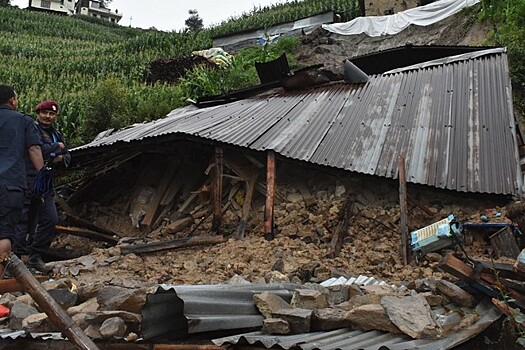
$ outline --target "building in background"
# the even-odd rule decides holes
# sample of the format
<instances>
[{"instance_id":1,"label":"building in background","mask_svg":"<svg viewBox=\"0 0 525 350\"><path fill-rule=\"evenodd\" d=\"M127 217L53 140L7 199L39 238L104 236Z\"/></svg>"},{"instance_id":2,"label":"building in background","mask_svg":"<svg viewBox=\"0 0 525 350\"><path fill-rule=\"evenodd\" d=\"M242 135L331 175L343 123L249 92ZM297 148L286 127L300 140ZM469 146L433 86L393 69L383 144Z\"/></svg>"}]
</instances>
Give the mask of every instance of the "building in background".
<instances>
[{"instance_id":1,"label":"building in background","mask_svg":"<svg viewBox=\"0 0 525 350\"><path fill-rule=\"evenodd\" d=\"M29 5L27 9L34 11L54 13L54 14L67 15L80 14L99 18L114 23L118 23L124 15L117 10L113 11L105 6L104 2L100 0L77 0L79 1L71 0L29 0Z\"/></svg>"}]
</instances>

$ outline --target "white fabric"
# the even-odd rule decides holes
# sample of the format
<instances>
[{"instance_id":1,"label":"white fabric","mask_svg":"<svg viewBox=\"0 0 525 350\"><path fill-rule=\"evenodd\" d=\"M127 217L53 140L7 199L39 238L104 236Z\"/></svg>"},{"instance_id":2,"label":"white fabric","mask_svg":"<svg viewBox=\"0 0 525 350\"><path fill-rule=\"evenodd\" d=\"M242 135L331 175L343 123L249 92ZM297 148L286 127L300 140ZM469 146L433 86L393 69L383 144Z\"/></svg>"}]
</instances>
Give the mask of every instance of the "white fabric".
<instances>
[{"instance_id":1,"label":"white fabric","mask_svg":"<svg viewBox=\"0 0 525 350\"><path fill-rule=\"evenodd\" d=\"M458 12L464 8L472 6L480 2L480 0L440 0L424 6L414 8L391 15L383 16L357 17L350 22L330 24L323 24L322 28L331 32L343 35L352 35L364 33L372 37L397 34L412 24L420 26L427 26L442 20Z\"/></svg>"}]
</instances>

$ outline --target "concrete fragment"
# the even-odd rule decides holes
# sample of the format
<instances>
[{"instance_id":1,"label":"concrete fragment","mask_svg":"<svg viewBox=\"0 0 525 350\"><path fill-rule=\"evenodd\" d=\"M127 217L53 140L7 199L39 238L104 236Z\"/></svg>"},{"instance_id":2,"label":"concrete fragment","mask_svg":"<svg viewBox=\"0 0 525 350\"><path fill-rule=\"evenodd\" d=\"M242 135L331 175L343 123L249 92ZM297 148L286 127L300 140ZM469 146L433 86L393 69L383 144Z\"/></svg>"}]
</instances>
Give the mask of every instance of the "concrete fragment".
<instances>
[{"instance_id":1,"label":"concrete fragment","mask_svg":"<svg viewBox=\"0 0 525 350\"><path fill-rule=\"evenodd\" d=\"M258 309L265 318L271 318L274 313L282 309L288 309L292 307L283 299L278 295L267 292L264 292L260 294L255 294L253 297L255 304Z\"/></svg>"},{"instance_id":2,"label":"concrete fragment","mask_svg":"<svg viewBox=\"0 0 525 350\"><path fill-rule=\"evenodd\" d=\"M35 308L19 301L16 301L11 304L10 308L11 310L9 318L9 328L13 330L22 330L23 328L22 322L26 318L31 315L39 313L39 311Z\"/></svg>"},{"instance_id":3,"label":"concrete fragment","mask_svg":"<svg viewBox=\"0 0 525 350\"><path fill-rule=\"evenodd\" d=\"M263 321L263 323L262 332L268 334L289 334L291 330L289 325L288 322L283 319L279 318L268 318Z\"/></svg>"},{"instance_id":4,"label":"concrete fragment","mask_svg":"<svg viewBox=\"0 0 525 350\"><path fill-rule=\"evenodd\" d=\"M112 286L108 286L101 289L97 296L97 301L100 306L100 310L121 310L139 314L146 301L146 289L130 289Z\"/></svg>"},{"instance_id":5,"label":"concrete fragment","mask_svg":"<svg viewBox=\"0 0 525 350\"><path fill-rule=\"evenodd\" d=\"M312 314L312 310L295 308L285 309L280 310L273 314L273 318L281 318L288 322L290 329L290 334L308 333L310 330L310 326Z\"/></svg>"},{"instance_id":6,"label":"concrete fragment","mask_svg":"<svg viewBox=\"0 0 525 350\"><path fill-rule=\"evenodd\" d=\"M326 331L349 327L353 324L344 316L348 313L344 310L335 308L326 308L314 310L312 317L311 324L311 331Z\"/></svg>"},{"instance_id":7,"label":"concrete fragment","mask_svg":"<svg viewBox=\"0 0 525 350\"><path fill-rule=\"evenodd\" d=\"M346 313L345 317L352 325L355 328L366 331L371 330L379 330L391 333L398 334L402 333L399 329L390 319L387 314L385 309L379 304L370 304L357 307Z\"/></svg>"},{"instance_id":8,"label":"concrete fragment","mask_svg":"<svg viewBox=\"0 0 525 350\"><path fill-rule=\"evenodd\" d=\"M404 333L415 339L438 339L441 335L441 329L432 316L430 307L424 296L417 295L415 296L406 296L402 297L388 296L384 296L381 303L391 321Z\"/></svg>"},{"instance_id":9,"label":"concrete fragment","mask_svg":"<svg viewBox=\"0 0 525 350\"><path fill-rule=\"evenodd\" d=\"M374 294L367 294L365 295L358 295L351 298L347 301L334 306L335 307L344 310L349 311L357 307L370 304L380 304L382 296Z\"/></svg>"},{"instance_id":10,"label":"concrete fragment","mask_svg":"<svg viewBox=\"0 0 525 350\"><path fill-rule=\"evenodd\" d=\"M119 317L112 317L105 320L102 324L99 329L101 336L105 339L110 338L117 337L121 338L125 336L127 332L127 327L124 321Z\"/></svg>"},{"instance_id":11,"label":"concrete fragment","mask_svg":"<svg viewBox=\"0 0 525 350\"><path fill-rule=\"evenodd\" d=\"M452 301L461 306L470 308L474 306L476 302L475 298L469 293L464 290L458 286L448 281L444 280L437 280L436 283L436 287L439 292L448 298Z\"/></svg>"},{"instance_id":12,"label":"concrete fragment","mask_svg":"<svg viewBox=\"0 0 525 350\"><path fill-rule=\"evenodd\" d=\"M305 289L298 289L293 292L291 302L291 306L296 308L300 308L314 310L316 309L327 308L328 306L327 294L324 294L319 291L315 290Z\"/></svg>"}]
</instances>

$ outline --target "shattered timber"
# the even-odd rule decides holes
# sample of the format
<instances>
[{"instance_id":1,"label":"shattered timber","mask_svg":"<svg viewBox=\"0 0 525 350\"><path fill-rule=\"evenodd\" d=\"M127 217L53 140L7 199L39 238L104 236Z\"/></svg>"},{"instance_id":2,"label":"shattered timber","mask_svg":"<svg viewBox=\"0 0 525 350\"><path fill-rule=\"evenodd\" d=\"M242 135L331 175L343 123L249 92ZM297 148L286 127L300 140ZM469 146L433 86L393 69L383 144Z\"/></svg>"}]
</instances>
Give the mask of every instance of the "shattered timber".
<instances>
[{"instance_id":1,"label":"shattered timber","mask_svg":"<svg viewBox=\"0 0 525 350\"><path fill-rule=\"evenodd\" d=\"M187 106L153 122L105 132L92 142L73 150L77 178L56 197L63 216L54 258L52 279L41 282L81 329L103 349L448 349L457 348L512 349L517 344L500 335L513 332L500 316L515 318L525 309L525 268L521 250L525 245L520 228L525 226L525 205L514 200L522 196L523 133L513 107L505 48L488 48L408 45L354 57L351 61L366 78L366 82L343 81L346 71L328 73L315 65L270 84L197 102L206 108ZM0 349L74 349L15 281L0 283L2 305L8 305L11 315L3 319L0 334ZM77 256L65 256L63 247L72 248Z\"/></svg>"}]
</instances>

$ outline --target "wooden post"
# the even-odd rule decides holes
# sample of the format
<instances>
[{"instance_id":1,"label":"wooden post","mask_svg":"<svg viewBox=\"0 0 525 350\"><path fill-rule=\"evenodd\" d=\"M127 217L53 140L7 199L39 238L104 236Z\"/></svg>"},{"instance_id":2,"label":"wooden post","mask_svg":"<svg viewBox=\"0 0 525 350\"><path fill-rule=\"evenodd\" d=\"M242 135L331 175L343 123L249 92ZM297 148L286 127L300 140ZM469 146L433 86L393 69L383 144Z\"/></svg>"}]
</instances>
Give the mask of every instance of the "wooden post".
<instances>
[{"instance_id":1,"label":"wooden post","mask_svg":"<svg viewBox=\"0 0 525 350\"><path fill-rule=\"evenodd\" d=\"M275 153L272 151L268 151L267 158L267 182L266 197L264 221L265 238L268 240L273 240L275 232L274 231L274 214L273 216L275 194L276 180L276 172Z\"/></svg>"},{"instance_id":2,"label":"wooden post","mask_svg":"<svg viewBox=\"0 0 525 350\"><path fill-rule=\"evenodd\" d=\"M66 312L41 285L17 256L11 253L7 256L2 257L1 262L5 267L16 279L24 288L37 304L41 310L45 312L51 321L67 338L77 349L84 350L97 350L99 349L89 337L87 337L77 324L76 325Z\"/></svg>"},{"instance_id":3,"label":"wooden post","mask_svg":"<svg viewBox=\"0 0 525 350\"><path fill-rule=\"evenodd\" d=\"M399 155L397 159L398 163L398 171L399 187L400 209L400 219L401 245L401 253L403 260L404 265L407 265L408 261L408 238L407 215L407 189L405 167L405 158Z\"/></svg>"},{"instance_id":4,"label":"wooden post","mask_svg":"<svg viewBox=\"0 0 525 350\"><path fill-rule=\"evenodd\" d=\"M223 187L223 167L224 163L223 156L223 150L219 147L215 147L215 167L213 183L213 208L212 231L217 232L221 226L222 220L222 205L221 203Z\"/></svg>"}]
</instances>

